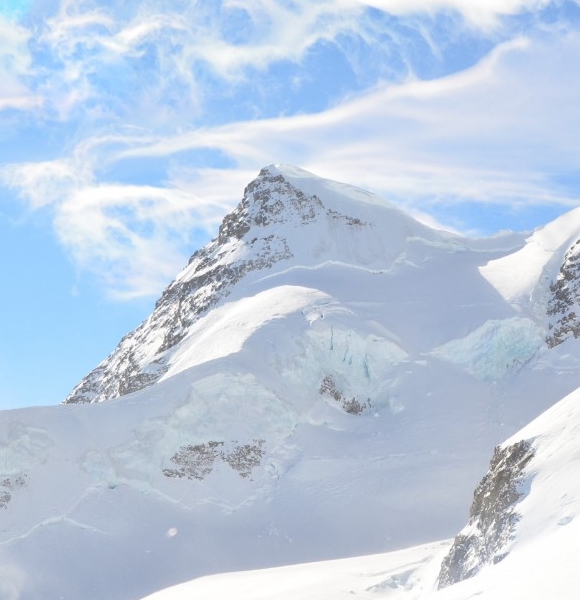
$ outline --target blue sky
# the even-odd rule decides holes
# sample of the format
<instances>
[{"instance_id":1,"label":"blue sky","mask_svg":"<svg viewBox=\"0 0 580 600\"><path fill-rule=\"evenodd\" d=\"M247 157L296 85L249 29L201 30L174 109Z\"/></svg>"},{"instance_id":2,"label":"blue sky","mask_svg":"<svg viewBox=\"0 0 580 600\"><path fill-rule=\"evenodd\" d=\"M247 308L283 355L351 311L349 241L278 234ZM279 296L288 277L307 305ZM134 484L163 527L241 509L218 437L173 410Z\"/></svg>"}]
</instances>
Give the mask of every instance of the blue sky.
<instances>
[{"instance_id":1,"label":"blue sky","mask_svg":"<svg viewBox=\"0 0 580 600\"><path fill-rule=\"evenodd\" d=\"M529 230L578 205L580 197L580 3L575 1L519 0L155 0L132 2L65 0L0 0L0 241L3 286L0 302L0 408L56 403L132 329L149 313L157 296L197 248L212 238L222 217L241 199L243 188L265 164L285 162L377 192L421 218L474 236L506 229Z\"/></svg>"}]
</instances>

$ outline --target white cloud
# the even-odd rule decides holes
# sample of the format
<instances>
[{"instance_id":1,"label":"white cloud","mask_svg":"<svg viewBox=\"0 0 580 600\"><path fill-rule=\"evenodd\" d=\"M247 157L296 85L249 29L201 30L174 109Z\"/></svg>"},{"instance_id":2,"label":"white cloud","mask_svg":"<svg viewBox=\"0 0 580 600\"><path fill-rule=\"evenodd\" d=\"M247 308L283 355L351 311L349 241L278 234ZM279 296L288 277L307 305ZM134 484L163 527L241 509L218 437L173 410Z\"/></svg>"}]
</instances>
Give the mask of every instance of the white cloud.
<instances>
[{"instance_id":1,"label":"white cloud","mask_svg":"<svg viewBox=\"0 0 580 600\"><path fill-rule=\"evenodd\" d=\"M177 180L165 187L96 183L94 178L87 155L91 152L98 152L104 139L83 145L72 159L7 166L0 173L5 184L17 188L32 210L47 208L53 211L55 233L78 267L96 277L112 297L125 299L156 294L184 265L198 237L205 239L209 231L213 232L224 213L223 195L218 192L203 198ZM81 166L83 156L88 160Z\"/></svg>"},{"instance_id":2,"label":"white cloud","mask_svg":"<svg viewBox=\"0 0 580 600\"><path fill-rule=\"evenodd\" d=\"M390 64L392 55L407 52L406 45L388 19L369 18L368 8L372 7L390 15L423 15L453 10L463 15L471 25L487 30L500 22L500 17L547 4L549 0L319 0L315 2L308 0L216 0L208 3L152 0L146 3L113 3L108 6L62 0L59 10L34 33L34 97L43 99L47 116L65 121L77 116L101 118L103 114L140 124L169 124L176 127L201 116L205 101L210 103L214 89L207 83L212 76L226 86L248 80L255 70L264 70L284 60L299 64L319 42L331 42L340 46L356 71L359 60L353 39L372 48L377 55L377 76L398 71ZM408 21L404 27L416 29L437 57L437 44L420 21ZM29 52L21 47L17 55L29 62ZM41 100L29 100L22 107L41 106ZM402 56L398 76L404 75L406 58ZM32 35L20 26L19 35Z\"/></svg>"},{"instance_id":3,"label":"white cloud","mask_svg":"<svg viewBox=\"0 0 580 600\"><path fill-rule=\"evenodd\" d=\"M412 13L433 13L443 10L453 10L458 12L474 25L485 29L496 26L500 17L516 14L526 9L535 10L549 4L551 0L359 0L361 3L392 14L405 15Z\"/></svg>"},{"instance_id":4,"label":"white cloud","mask_svg":"<svg viewBox=\"0 0 580 600\"><path fill-rule=\"evenodd\" d=\"M85 3L64 2L55 16L46 20L42 34L38 37L39 88L51 110L62 119L69 119L76 109L102 103L101 111L112 110L119 116L136 118L142 112L144 122L148 122L155 106L167 108L172 102L179 105L179 116L183 120L199 114L201 98L212 95L207 88L207 72L230 83L245 79L249 69L265 69L272 63L285 60L300 61L308 49L320 40L333 40L337 35L359 27L356 17L362 10L360 5L352 0L324 0L314 3L301 0L290 4L268 0L254 0L243 3L225 0L212 3L152 2L113 8L108 12ZM45 62L50 64L50 71L46 70Z\"/></svg>"},{"instance_id":5,"label":"white cloud","mask_svg":"<svg viewBox=\"0 0 580 600\"><path fill-rule=\"evenodd\" d=\"M55 225L58 236L79 266L99 276L114 295L127 297L156 293L184 262L195 241L195 232L207 236L216 232L219 219L241 199L242 190L262 166L275 162L293 163L325 176L371 189L417 213L436 214L434 206L470 202L522 205L577 205L578 197L558 179L576 171L580 158L580 141L576 133L580 128L580 79L575 57L580 55L580 34L566 34L540 40L518 39L499 47L471 70L437 80L385 86L322 113L235 123L196 130L184 135L169 137L121 133L85 139L69 159L4 167L3 181L18 188L33 208L51 205L55 213ZM236 163L235 169L183 167L184 159L174 163L164 185L124 185L101 182L96 174L105 166L129 159L181 157L188 151L215 149Z\"/></svg>"},{"instance_id":6,"label":"white cloud","mask_svg":"<svg viewBox=\"0 0 580 600\"><path fill-rule=\"evenodd\" d=\"M425 15L453 11L463 15L470 25L486 31L501 23L501 17L550 4L550 0L316 0L292 0L217 0L208 3L152 0L146 3L112 3L105 7L93 2L61 0L58 12L28 32L22 25L0 21L0 35L3 42L0 52L0 74L5 92L0 92L0 106L27 109L43 107L49 117L67 121L76 116L101 118L103 114L145 125L154 116L157 125L168 123L176 127L201 116L204 103L211 101L213 89L208 85L209 73L227 86L247 80L255 70L264 70L281 61L300 63L319 42L331 42L340 46L356 70L359 59L350 38L374 48L384 69L378 76L397 70L389 66L391 54L406 53L406 45L388 19L369 18L368 8L374 8L388 15ZM404 27L416 29L437 57L437 43L420 21L407 21ZM19 76L24 67L30 73L30 91ZM14 67L2 70L2 56L9 56ZM32 40L33 57L27 47L27 40Z\"/></svg>"},{"instance_id":7,"label":"white cloud","mask_svg":"<svg viewBox=\"0 0 580 600\"><path fill-rule=\"evenodd\" d=\"M211 208L206 204L198 213L199 199L191 194L175 188L157 188L149 186L113 185L100 185L77 190L58 207L55 222L56 231L61 241L71 253L79 266L102 280L113 296L121 298L129 298L157 293L185 264L186 256L183 249L193 242L195 228L207 227L209 222L216 223L208 213Z\"/></svg>"},{"instance_id":8,"label":"white cloud","mask_svg":"<svg viewBox=\"0 0 580 600\"><path fill-rule=\"evenodd\" d=\"M24 28L0 16L0 38L2 42L0 46L0 112L7 109L30 110L40 107L42 103L41 98L26 85L26 78L31 72L31 58L28 48L28 44L30 37L30 32Z\"/></svg>"},{"instance_id":9,"label":"white cloud","mask_svg":"<svg viewBox=\"0 0 580 600\"><path fill-rule=\"evenodd\" d=\"M27 200L30 208L34 210L57 203L70 195L71 191L77 189L81 183L82 179L76 169L73 161L68 159L57 160L35 163L24 163L7 165L1 169L0 176L4 183L8 186L19 190L19 195Z\"/></svg>"},{"instance_id":10,"label":"white cloud","mask_svg":"<svg viewBox=\"0 0 580 600\"><path fill-rule=\"evenodd\" d=\"M575 58L580 53L580 35L570 34L547 41L532 41L519 38L498 48L474 68L443 79L383 87L360 98L319 114L237 123L194 131L182 136L160 139L154 144L122 152L120 156L161 156L202 148L214 148L231 157L241 169L250 170L272 162L296 163L322 174L372 188L387 195L421 202L446 198L492 202L537 203L553 202L569 205L577 201L550 180L559 173L575 169L580 154L580 143L575 133L579 127L580 78Z\"/></svg>"},{"instance_id":11,"label":"white cloud","mask_svg":"<svg viewBox=\"0 0 580 600\"><path fill-rule=\"evenodd\" d=\"M226 12L225 19L228 20L227 11L234 9L243 10L248 17L241 26L247 29L244 35L244 43L233 41L217 27L212 27L205 31L199 43L191 51L212 66L215 72L225 77L232 77L245 67L264 68L275 61L286 60L299 61L307 50L320 40L333 41L339 33L346 33L350 31L360 31L361 27L356 21L362 10L358 3L347 0L323 0L316 2L301 0L292 3L276 2L269 0L253 0L245 2L223 2ZM231 24L235 27L236 21L235 13L230 12Z\"/></svg>"}]
</instances>

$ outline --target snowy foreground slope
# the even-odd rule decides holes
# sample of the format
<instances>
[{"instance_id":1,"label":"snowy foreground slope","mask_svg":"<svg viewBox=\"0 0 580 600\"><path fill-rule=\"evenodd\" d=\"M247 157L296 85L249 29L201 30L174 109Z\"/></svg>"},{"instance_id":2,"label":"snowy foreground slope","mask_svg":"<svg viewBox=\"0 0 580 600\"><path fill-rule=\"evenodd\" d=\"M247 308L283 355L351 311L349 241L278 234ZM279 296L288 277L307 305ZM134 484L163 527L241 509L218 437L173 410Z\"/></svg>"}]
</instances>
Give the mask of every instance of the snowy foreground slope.
<instances>
[{"instance_id":1,"label":"snowy foreground slope","mask_svg":"<svg viewBox=\"0 0 580 600\"><path fill-rule=\"evenodd\" d=\"M473 241L425 227L385 201L356 188L324 180L293 167L270 166L250 183L238 208L226 216L215 240L194 254L188 266L164 292L150 318L121 341L118 348L78 385L63 406L1 412L0 417L0 598L29 600L76 599L132 600L198 576L387 552L454 536L466 522L473 491L487 467L493 448L576 387L579 362L575 326L576 239L580 237L580 212L567 215L565 228L553 222L528 238L512 235Z\"/></svg>"},{"instance_id":2,"label":"snowy foreground slope","mask_svg":"<svg viewBox=\"0 0 580 600\"><path fill-rule=\"evenodd\" d=\"M579 447L580 425L580 388L547 411L496 449L492 466L476 491L469 525L456 537L452 547L448 542L428 544L385 554L257 571L224 574L201 578L151 595L147 600L188 600L192 598L211 598L215 600L292 600L297 597L315 600L337 600L351 598L387 598L391 600L514 600L577 599L580 586L578 555L580 548L580 456ZM468 552L460 552L461 562L455 565L464 575L454 582L442 580L449 575L449 563L458 557L457 549L461 547ZM513 455L516 448L521 468L510 469L498 464L497 457ZM512 504L501 507L501 497L511 487ZM483 491L488 498L495 496L483 511L476 509L487 502L478 495ZM490 547L498 552L482 561L482 557Z\"/></svg>"}]
</instances>

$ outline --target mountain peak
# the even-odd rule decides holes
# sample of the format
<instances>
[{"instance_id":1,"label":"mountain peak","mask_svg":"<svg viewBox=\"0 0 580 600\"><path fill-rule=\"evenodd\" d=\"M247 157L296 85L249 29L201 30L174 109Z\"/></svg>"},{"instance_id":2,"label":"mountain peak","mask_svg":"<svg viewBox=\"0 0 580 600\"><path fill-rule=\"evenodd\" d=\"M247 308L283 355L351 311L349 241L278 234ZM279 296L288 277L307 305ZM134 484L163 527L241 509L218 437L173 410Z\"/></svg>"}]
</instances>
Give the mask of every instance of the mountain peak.
<instances>
[{"instance_id":1,"label":"mountain peak","mask_svg":"<svg viewBox=\"0 0 580 600\"><path fill-rule=\"evenodd\" d=\"M276 223L281 223L293 221L297 224L305 224L313 220L323 212L323 204L316 195L308 195L290 183L283 174L285 170L275 165L271 165L262 169L257 177L246 187L243 199L237 207L225 217L219 229L218 242L223 245L229 238L241 239L253 226L262 227Z\"/></svg>"},{"instance_id":2,"label":"mountain peak","mask_svg":"<svg viewBox=\"0 0 580 600\"><path fill-rule=\"evenodd\" d=\"M436 234L393 206L360 189L320 178L304 170L286 165L271 165L262 169L259 174L245 189L243 199L222 221L216 238L192 255L187 266L165 290L157 302L153 314L133 332L124 337L115 351L82 380L66 399L65 403L97 402L133 392L155 383L168 372L173 351L188 334L193 324L236 291L237 298L248 294L247 288L263 277L264 270L272 273L276 265L285 263L284 270L291 267L313 269L330 261L372 268L387 268L403 253L407 239L418 236L431 237Z\"/></svg>"},{"instance_id":3,"label":"mountain peak","mask_svg":"<svg viewBox=\"0 0 580 600\"><path fill-rule=\"evenodd\" d=\"M465 241L457 236L429 228L388 202L359 188L318 177L304 170L286 165L271 165L262 169L256 178L248 184L237 207L224 218L216 238L193 254L188 264L161 295L151 316L134 331L123 338L116 349L77 385L65 402L70 403L98 402L135 392L199 363L201 350L191 359L190 346L197 344L202 320L211 319L210 312L228 303L232 306L243 299L256 299L262 292L291 286L320 292L330 297L343 295L342 282L352 280L356 272L373 290L378 281L386 281L386 276L409 272L414 280L432 260L452 256L468 249ZM252 320L265 322L280 312L279 304L273 303L259 310L264 313ZM232 343L225 341L216 356L225 356ZM438 333L434 337L446 342Z\"/></svg>"}]
</instances>

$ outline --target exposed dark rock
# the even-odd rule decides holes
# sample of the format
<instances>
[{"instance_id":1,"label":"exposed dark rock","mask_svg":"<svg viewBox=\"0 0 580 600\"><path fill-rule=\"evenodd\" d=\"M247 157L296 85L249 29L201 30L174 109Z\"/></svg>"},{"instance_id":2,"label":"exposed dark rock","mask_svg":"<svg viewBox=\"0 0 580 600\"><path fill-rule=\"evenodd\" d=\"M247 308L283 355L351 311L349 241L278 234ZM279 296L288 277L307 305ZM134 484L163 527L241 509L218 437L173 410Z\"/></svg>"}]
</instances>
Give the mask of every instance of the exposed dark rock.
<instances>
[{"instance_id":1,"label":"exposed dark rock","mask_svg":"<svg viewBox=\"0 0 580 600\"><path fill-rule=\"evenodd\" d=\"M580 338L580 239L566 253L556 281L550 285L551 298L548 303L547 314L552 319L549 325L550 332L546 339L547 347L554 347L571 337Z\"/></svg>"},{"instance_id":2,"label":"exposed dark rock","mask_svg":"<svg viewBox=\"0 0 580 600\"><path fill-rule=\"evenodd\" d=\"M305 224L314 220L323 213L323 204L316 195L309 196L293 186L281 174L274 174L267 168L261 171L258 177L246 187L243 200L223 221L219 229L218 244L225 244L230 238L240 239L255 226L262 227L275 223L280 223L292 220L299 224Z\"/></svg>"},{"instance_id":3,"label":"exposed dark rock","mask_svg":"<svg viewBox=\"0 0 580 600\"><path fill-rule=\"evenodd\" d=\"M188 445L181 448L171 457L171 461L178 467L175 469L163 469L164 476L202 480L212 471L214 463L220 455L219 448L223 446L223 442L210 441L206 443L195 445Z\"/></svg>"},{"instance_id":4,"label":"exposed dark rock","mask_svg":"<svg viewBox=\"0 0 580 600\"><path fill-rule=\"evenodd\" d=\"M17 489L25 486L28 481L28 476L25 474L20 474L15 476L4 478L0 483L0 508L7 509L10 502L13 496L12 492Z\"/></svg>"},{"instance_id":5,"label":"exposed dark rock","mask_svg":"<svg viewBox=\"0 0 580 600\"><path fill-rule=\"evenodd\" d=\"M357 218L342 214L336 211L329 209L327 212L328 216L336 220L340 220L345 222L351 226L370 226L370 223L366 223Z\"/></svg>"},{"instance_id":6,"label":"exposed dark rock","mask_svg":"<svg viewBox=\"0 0 580 600\"><path fill-rule=\"evenodd\" d=\"M10 492L9 492L5 490L0 490L0 508L7 509L9 503L12 497Z\"/></svg>"},{"instance_id":7,"label":"exposed dark rock","mask_svg":"<svg viewBox=\"0 0 580 600\"><path fill-rule=\"evenodd\" d=\"M224 462L230 466L233 470L237 471L242 478L249 478L253 468L259 466L265 453L263 446L266 440L260 439L254 439L253 444L235 445L233 449L229 452L224 452L221 457Z\"/></svg>"},{"instance_id":8,"label":"exposed dark rock","mask_svg":"<svg viewBox=\"0 0 580 600\"><path fill-rule=\"evenodd\" d=\"M236 441L230 451L224 450L224 442L210 441L203 444L183 446L171 457L171 461L177 468L163 470L163 474L168 477L172 477L202 480L213 471L215 461L221 461L237 472L243 478L249 478L253 469L259 465L265 453L264 447L265 439L254 439L252 444L239 445Z\"/></svg>"},{"instance_id":9,"label":"exposed dark rock","mask_svg":"<svg viewBox=\"0 0 580 600\"><path fill-rule=\"evenodd\" d=\"M350 398L345 397L342 391L338 389L338 387L334 379L331 375L326 375L323 380L318 390L321 395L329 396L341 406L346 413L356 415L361 414L366 407L371 404L369 398L367 402L362 403L354 397Z\"/></svg>"},{"instance_id":10,"label":"exposed dark rock","mask_svg":"<svg viewBox=\"0 0 580 600\"><path fill-rule=\"evenodd\" d=\"M523 496L522 485L525 475L525 468L534 455L533 449L527 441L521 441L508 447L495 449L488 472L475 490L468 526L455 538L449 553L443 561L439 576L439 589L474 576L485 565L497 563L505 557L509 550L509 543L513 538L517 522L521 519L515 507Z\"/></svg>"}]
</instances>

